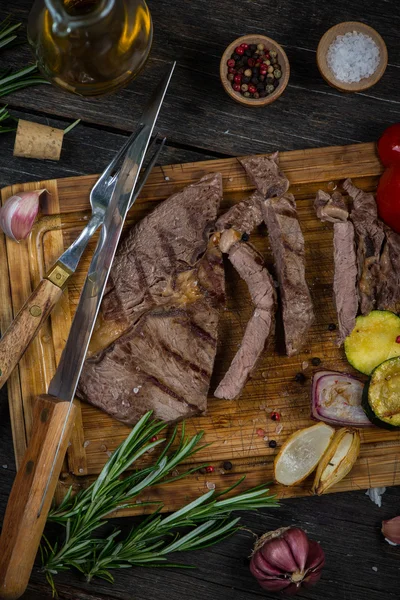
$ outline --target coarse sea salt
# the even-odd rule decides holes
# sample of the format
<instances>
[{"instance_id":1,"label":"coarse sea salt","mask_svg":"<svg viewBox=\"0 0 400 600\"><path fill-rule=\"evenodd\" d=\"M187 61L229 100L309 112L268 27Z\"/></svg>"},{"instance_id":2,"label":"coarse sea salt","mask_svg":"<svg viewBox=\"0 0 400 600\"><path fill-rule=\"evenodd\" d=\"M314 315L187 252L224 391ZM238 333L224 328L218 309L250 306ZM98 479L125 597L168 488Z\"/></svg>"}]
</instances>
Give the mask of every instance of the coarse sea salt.
<instances>
[{"instance_id":1,"label":"coarse sea salt","mask_svg":"<svg viewBox=\"0 0 400 600\"><path fill-rule=\"evenodd\" d=\"M380 61L380 52L378 47L374 40L369 36L359 32L354 31L336 37L334 41L329 46L327 54L327 63L336 78L340 81L348 83L359 82L361 79L370 77L376 70Z\"/></svg>"}]
</instances>

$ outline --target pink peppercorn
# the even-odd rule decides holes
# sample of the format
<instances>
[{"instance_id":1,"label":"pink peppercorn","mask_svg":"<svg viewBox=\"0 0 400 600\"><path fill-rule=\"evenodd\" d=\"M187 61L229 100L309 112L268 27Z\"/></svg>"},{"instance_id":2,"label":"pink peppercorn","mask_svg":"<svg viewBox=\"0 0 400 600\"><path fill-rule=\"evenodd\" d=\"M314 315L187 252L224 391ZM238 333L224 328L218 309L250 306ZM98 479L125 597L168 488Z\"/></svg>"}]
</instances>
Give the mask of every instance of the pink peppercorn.
<instances>
[{"instance_id":1,"label":"pink peppercorn","mask_svg":"<svg viewBox=\"0 0 400 600\"><path fill-rule=\"evenodd\" d=\"M233 89L236 91L240 91L240 86L241 88L240 84L236 83L233 85Z\"/></svg>"},{"instance_id":2,"label":"pink peppercorn","mask_svg":"<svg viewBox=\"0 0 400 600\"><path fill-rule=\"evenodd\" d=\"M205 469L207 473L211 473L214 472L214 467L212 466L207 466Z\"/></svg>"},{"instance_id":3,"label":"pink peppercorn","mask_svg":"<svg viewBox=\"0 0 400 600\"><path fill-rule=\"evenodd\" d=\"M229 59L227 62L228 67L234 67L235 65L235 60L233 59Z\"/></svg>"},{"instance_id":4,"label":"pink peppercorn","mask_svg":"<svg viewBox=\"0 0 400 600\"><path fill-rule=\"evenodd\" d=\"M234 80L235 83L240 83L242 79L242 74L239 73L235 75Z\"/></svg>"},{"instance_id":5,"label":"pink peppercorn","mask_svg":"<svg viewBox=\"0 0 400 600\"><path fill-rule=\"evenodd\" d=\"M400 345L400 335L396 337L396 343L399 343Z\"/></svg>"},{"instance_id":6,"label":"pink peppercorn","mask_svg":"<svg viewBox=\"0 0 400 600\"><path fill-rule=\"evenodd\" d=\"M242 46L239 46L235 48L235 53L239 55L243 55L245 50Z\"/></svg>"}]
</instances>

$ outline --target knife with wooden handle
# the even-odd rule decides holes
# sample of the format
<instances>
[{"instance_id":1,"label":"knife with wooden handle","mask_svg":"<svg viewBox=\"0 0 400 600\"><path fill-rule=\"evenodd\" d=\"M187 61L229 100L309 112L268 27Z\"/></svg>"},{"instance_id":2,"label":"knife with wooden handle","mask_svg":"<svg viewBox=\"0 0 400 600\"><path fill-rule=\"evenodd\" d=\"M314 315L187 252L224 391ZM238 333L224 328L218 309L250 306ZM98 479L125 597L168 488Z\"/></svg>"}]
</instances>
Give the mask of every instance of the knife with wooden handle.
<instances>
[{"instance_id":1,"label":"knife with wooden handle","mask_svg":"<svg viewBox=\"0 0 400 600\"><path fill-rule=\"evenodd\" d=\"M157 118L176 63L174 63L158 86L139 124L137 131L124 159L111 200L107 209L99 240L92 259L64 351L55 374L49 385L48 395L36 398L33 432L24 458L14 483L6 510L0 542L0 598L8 600L19 598L26 589L45 524L74 422L74 397L86 354L126 216L132 202L137 196L137 181Z\"/></svg>"},{"instance_id":2,"label":"knife with wooden handle","mask_svg":"<svg viewBox=\"0 0 400 600\"><path fill-rule=\"evenodd\" d=\"M109 176L117 162L124 154L134 138L134 133L123 146L111 163L107 167L91 192L99 194L99 184L104 195L102 203L103 213L97 209L86 226L75 241L61 256L30 296L0 340L0 389L4 385L43 323L61 297L68 281L75 271L88 242L103 220L106 208L112 196L116 182L116 176ZM135 192L130 201L129 210L133 204L143 188L165 142L165 138L158 146L136 186ZM108 178L102 183L98 182L103 178ZM97 208L99 203L97 196ZM158 142L155 137L154 143Z\"/></svg>"},{"instance_id":3,"label":"knife with wooden handle","mask_svg":"<svg viewBox=\"0 0 400 600\"><path fill-rule=\"evenodd\" d=\"M32 340L36 335L41 326L63 294L63 290L70 275L65 269L61 270L61 266L57 265L50 272L47 278L42 279L37 287L26 302L8 328L0 341L0 388L4 385ZM63 282L58 282L55 276L58 275ZM57 283L52 281L53 277Z\"/></svg>"},{"instance_id":4,"label":"knife with wooden handle","mask_svg":"<svg viewBox=\"0 0 400 600\"><path fill-rule=\"evenodd\" d=\"M63 431L66 417L70 406L69 402L61 401L46 395L36 397L34 408L34 425L29 445L15 479L6 510L0 541L0 597L7 599L19 598L25 591L30 576L60 472L73 426L75 414L75 405L71 411L67 426ZM60 449L42 509L43 489L47 483L51 459L55 454L61 438Z\"/></svg>"}]
</instances>

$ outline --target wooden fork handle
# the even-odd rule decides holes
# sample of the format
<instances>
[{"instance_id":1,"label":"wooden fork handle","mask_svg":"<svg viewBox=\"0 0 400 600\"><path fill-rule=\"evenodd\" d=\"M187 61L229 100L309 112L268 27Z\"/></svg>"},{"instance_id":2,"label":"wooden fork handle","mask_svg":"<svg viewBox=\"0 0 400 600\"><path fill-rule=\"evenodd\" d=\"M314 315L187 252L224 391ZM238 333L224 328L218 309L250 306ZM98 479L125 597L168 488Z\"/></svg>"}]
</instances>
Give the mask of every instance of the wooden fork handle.
<instances>
[{"instance_id":1,"label":"wooden fork handle","mask_svg":"<svg viewBox=\"0 0 400 600\"><path fill-rule=\"evenodd\" d=\"M53 308L60 298L63 292L63 287L46 278L42 280L21 309L0 340L0 390L18 363L30 343Z\"/></svg>"},{"instance_id":2,"label":"wooden fork handle","mask_svg":"<svg viewBox=\"0 0 400 600\"><path fill-rule=\"evenodd\" d=\"M0 598L10 600L18 598L23 594L27 586L62 466L75 418L76 407L72 406L61 442L60 450L40 515L39 513L44 491L49 478L53 461L60 439L70 404L47 395L43 395L35 398L34 413L34 424L31 438L22 463L15 479L6 510L0 541Z\"/></svg>"}]
</instances>

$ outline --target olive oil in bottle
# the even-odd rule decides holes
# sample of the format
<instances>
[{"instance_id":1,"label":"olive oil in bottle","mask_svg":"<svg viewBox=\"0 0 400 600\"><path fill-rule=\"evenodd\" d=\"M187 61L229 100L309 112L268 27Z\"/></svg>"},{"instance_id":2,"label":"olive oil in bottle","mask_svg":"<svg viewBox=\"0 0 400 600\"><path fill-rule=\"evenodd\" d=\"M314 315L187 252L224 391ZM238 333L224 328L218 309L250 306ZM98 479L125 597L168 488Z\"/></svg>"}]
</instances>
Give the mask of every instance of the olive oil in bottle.
<instances>
[{"instance_id":1,"label":"olive oil in bottle","mask_svg":"<svg viewBox=\"0 0 400 600\"><path fill-rule=\"evenodd\" d=\"M144 0L36 0L30 15L28 25L28 37L40 69L55 84L69 91L86 96L110 93L125 85L139 73L149 54L152 38L152 23L150 13Z\"/></svg>"}]
</instances>

